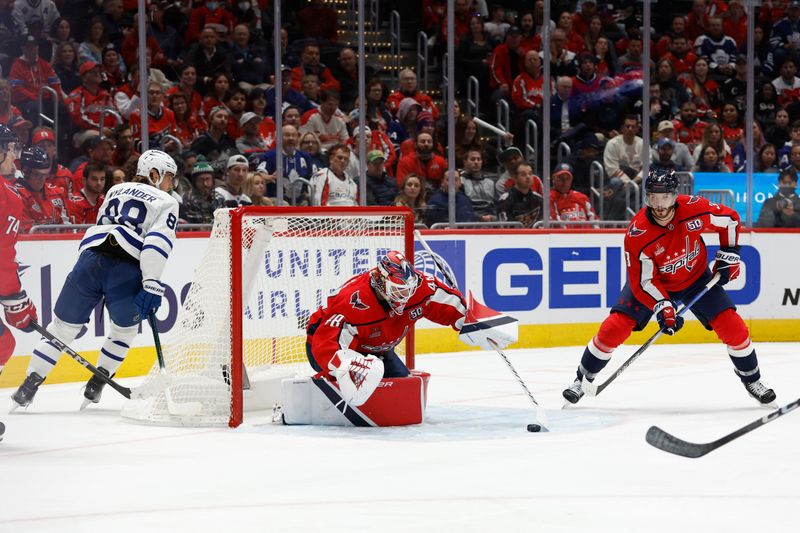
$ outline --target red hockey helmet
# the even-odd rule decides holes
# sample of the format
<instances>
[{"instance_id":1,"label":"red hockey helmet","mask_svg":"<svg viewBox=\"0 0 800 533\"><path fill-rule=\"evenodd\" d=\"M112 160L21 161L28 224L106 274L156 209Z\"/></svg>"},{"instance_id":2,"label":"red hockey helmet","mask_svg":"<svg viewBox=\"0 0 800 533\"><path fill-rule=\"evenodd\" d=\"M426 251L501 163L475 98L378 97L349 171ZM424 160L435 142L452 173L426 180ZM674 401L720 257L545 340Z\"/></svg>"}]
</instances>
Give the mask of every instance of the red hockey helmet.
<instances>
[{"instance_id":1,"label":"red hockey helmet","mask_svg":"<svg viewBox=\"0 0 800 533\"><path fill-rule=\"evenodd\" d=\"M371 284L376 293L388 303L397 314L401 313L408 301L414 293L419 283L419 276L403 254L397 251L390 251L378 264L372 273Z\"/></svg>"}]
</instances>

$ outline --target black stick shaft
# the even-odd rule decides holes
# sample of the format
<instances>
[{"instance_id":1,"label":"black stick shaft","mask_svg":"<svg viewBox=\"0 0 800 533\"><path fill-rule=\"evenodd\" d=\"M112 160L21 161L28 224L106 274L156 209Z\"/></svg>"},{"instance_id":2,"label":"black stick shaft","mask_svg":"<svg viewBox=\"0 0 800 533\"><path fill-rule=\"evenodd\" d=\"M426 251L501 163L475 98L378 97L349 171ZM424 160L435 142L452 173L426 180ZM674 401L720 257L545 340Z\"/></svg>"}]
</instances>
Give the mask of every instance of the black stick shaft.
<instances>
[{"instance_id":1,"label":"black stick shaft","mask_svg":"<svg viewBox=\"0 0 800 533\"><path fill-rule=\"evenodd\" d=\"M788 413L800 407L800 397L798 399L740 428L733 432L709 443L694 443L677 438L656 426L651 426L646 435L646 441L653 446L669 453L691 458L700 457Z\"/></svg>"},{"instance_id":2,"label":"black stick shaft","mask_svg":"<svg viewBox=\"0 0 800 533\"><path fill-rule=\"evenodd\" d=\"M49 332L36 321L32 321L31 323L36 331L51 342L56 347L67 354L97 377L128 399L131 399L131 390L119 384L111 378L100 372L96 367Z\"/></svg>"}]
</instances>

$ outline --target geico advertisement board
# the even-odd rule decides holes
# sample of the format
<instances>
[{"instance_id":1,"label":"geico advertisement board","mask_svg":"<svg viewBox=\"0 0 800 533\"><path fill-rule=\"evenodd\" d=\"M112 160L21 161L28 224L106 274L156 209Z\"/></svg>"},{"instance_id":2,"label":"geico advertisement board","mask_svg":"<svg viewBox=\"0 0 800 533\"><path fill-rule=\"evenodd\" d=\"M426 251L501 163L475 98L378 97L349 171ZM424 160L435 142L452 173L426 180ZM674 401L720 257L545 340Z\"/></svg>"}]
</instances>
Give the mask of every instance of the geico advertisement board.
<instances>
[{"instance_id":1,"label":"geico advertisement board","mask_svg":"<svg viewBox=\"0 0 800 533\"><path fill-rule=\"evenodd\" d=\"M426 237L433 251L441 258L464 293L468 290L489 306L517 317L522 324L599 323L615 300L626 280L622 232L549 233L492 231L488 232L429 233ZM265 256L251 301L253 307L244 316L249 320L286 320L286 324L300 324L324 297L308 279L331 276L338 283L371 267L387 249L386 244L367 246L355 243L335 249L323 245L275 251ZM800 260L797 233L743 233L741 253L744 265L741 278L728 285L731 296L746 318L769 319L796 319L800 303L800 282L790 269ZM41 323L48 324L52 319L52 310L62 286L78 255L78 240L22 240L17 247L23 286L37 305ZM167 290L158 316L160 332L167 334L175 323L180 304L185 297L206 247L207 238L178 238L164 274ZM73 346L79 350L96 350L107 331L107 316L99 306ZM437 267L418 243L415 258L416 266L431 274L437 273ZM35 335L15 334L17 341L15 354L29 355L36 340ZM711 259L717 248L716 236L708 233L705 237ZM152 346L150 335L139 335L136 346ZM422 322L420 328L434 327L432 323ZM220 307L228 305L223 296Z\"/></svg>"}]
</instances>

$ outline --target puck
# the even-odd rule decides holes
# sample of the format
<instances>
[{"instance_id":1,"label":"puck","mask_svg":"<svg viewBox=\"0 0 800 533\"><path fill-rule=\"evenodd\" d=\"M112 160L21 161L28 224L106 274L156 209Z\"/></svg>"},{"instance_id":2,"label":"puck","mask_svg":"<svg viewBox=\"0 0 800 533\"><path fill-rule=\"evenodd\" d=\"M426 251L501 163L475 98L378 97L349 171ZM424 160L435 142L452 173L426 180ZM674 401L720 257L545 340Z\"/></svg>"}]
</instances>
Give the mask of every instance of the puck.
<instances>
[{"instance_id":1,"label":"puck","mask_svg":"<svg viewBox=\"0 0 800 533\"><path fill-rule=\"evenodd\" d=\"M536 424L528 424L527 427L527 431L530 432L540 432L542 428L541 427L540 425Z\"/></svg>"}]
</instances>

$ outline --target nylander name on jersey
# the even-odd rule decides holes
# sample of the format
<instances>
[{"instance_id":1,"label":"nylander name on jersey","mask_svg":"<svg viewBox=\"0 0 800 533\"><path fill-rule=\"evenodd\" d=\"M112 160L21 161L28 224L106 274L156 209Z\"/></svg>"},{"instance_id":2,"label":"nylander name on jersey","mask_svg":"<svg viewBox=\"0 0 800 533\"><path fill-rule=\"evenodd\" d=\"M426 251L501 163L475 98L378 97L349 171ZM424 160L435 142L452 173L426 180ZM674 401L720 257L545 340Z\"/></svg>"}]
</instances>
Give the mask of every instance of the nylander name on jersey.
<instances>
[{"instance_id":1,"label":"nylander name on jersey","mask_svg":"<svg viewBox=\"0 0 800 533\"><path fill-rule=\"evenodd\" d=\"M178 220L178 202L168 194L152 186L142 183L122 183L114 186L109 190L97 219L96 225L88 229L79 247L80 252L99 245L112 235L121 248L133 258L139 260L143 279L160 280L165 264L174 245L176 227Z\"/></svg>"}]
</instances>

